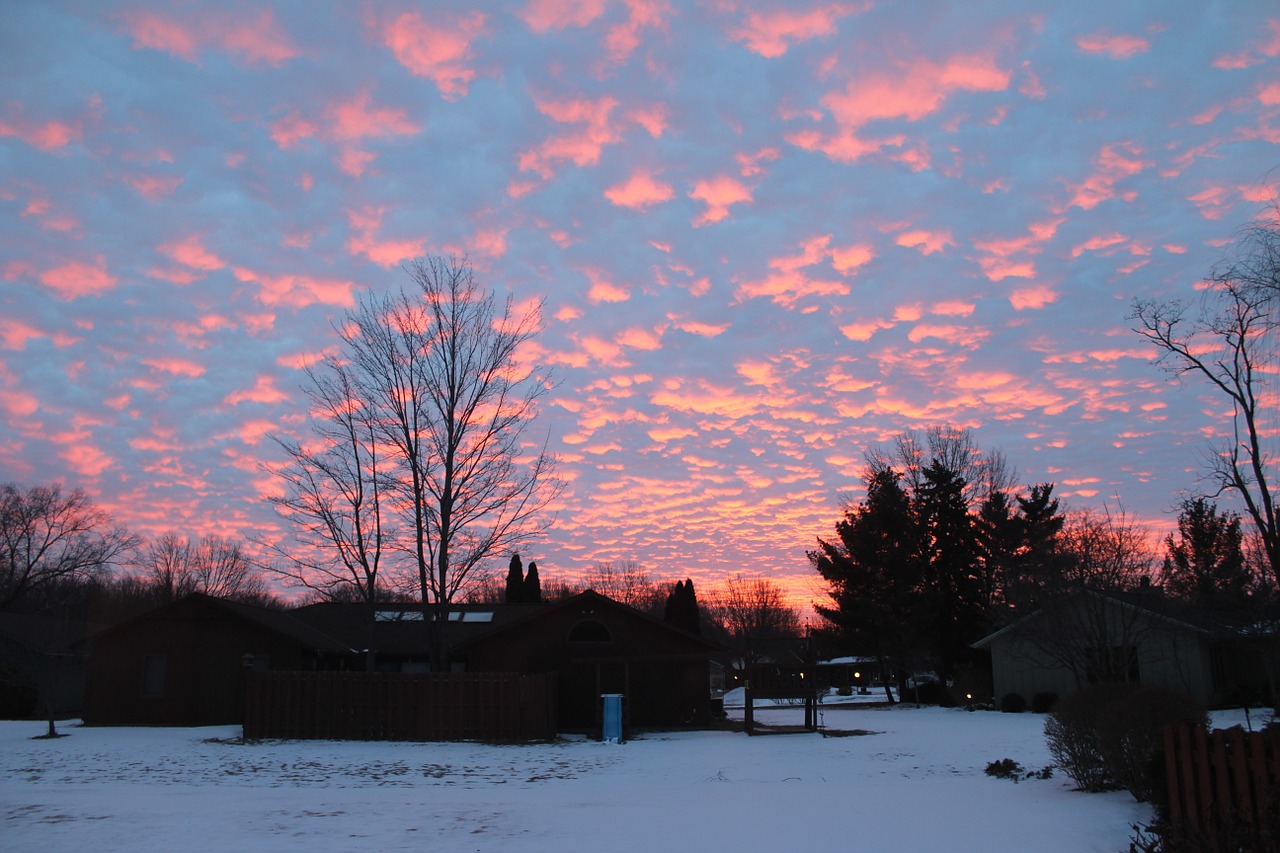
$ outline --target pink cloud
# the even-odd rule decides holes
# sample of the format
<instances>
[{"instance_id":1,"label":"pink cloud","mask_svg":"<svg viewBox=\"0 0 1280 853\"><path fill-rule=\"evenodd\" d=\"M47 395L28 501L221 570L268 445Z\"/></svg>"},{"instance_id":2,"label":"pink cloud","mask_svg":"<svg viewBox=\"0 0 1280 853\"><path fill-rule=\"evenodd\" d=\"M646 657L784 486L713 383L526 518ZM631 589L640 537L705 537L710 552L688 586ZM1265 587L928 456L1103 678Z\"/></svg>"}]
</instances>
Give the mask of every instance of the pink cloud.
<instances>
[{"instance_id":1,"label":"pink cloud","mask_svg":"<svg viewBox=\"0 0 1280 853\"><path fill-rule=\"evenodd\" d=\"M891 328L896 324L882 320L872 320L868 321L858 321L840 326L840 330L849 340L858 341L868 341L877 332L883 329Z\"/></svg>"},{"instance_id":2,"label":"pink cloud","mask_svg":"<svg viewBox=\"0 0 1280 853\"><path fill-rule=\"evenodd\" d=\"M288 399L288 395L275 387L274 379L268 375L259 375L253 387L235 391L225 397L223 401L225 405L234 406L244 402L252 402L268 404L281 402Z\"/></svg>"},{"instance_id":3,"label":"pink cloud","mask_svg":"<svg viewBox=\"0 0 1280 853\"><path fill-rule=\"evenodd\" d=\"M627 301L630 297L630 293L627 288L606 280L602 271L591 269L582 270L591 283L588 293L589 300L594 303L613 303Z\"/></svg>"},{"instance_id":4,"label":"pink cloud","mask_svg":"<svg viewBox=\"0 0 1280 853\"><path fill-rule=\"evenodd\" d=\"M1211 186L1188 198L1196 206L1203 217L1212 220L1220 219L1230 210L1231 190L1224 186Z\"/></svg>"},{"instance_id":5,"label":"pink cloud","mask_svg":"<svg viewBox=\"0 0 1280 853\"><path fill-rule=\"evenodd\" d=\"M838 127L833 133L825 133L813 128L794 131L786 136L789 142L806 150L821 151L835 161L851 162L888 149L901 149L893 156L918 171L928 166L928 152L919 146L905 147L906 137L900 134L876 138L863 136L859 131L869 123L886 120L918 121L939 110L952 94L960 91L995 92L1008 90L1011 73L998 67L993 56L961 54L942 62L921 58L892 72L880 71L854 78L844 89L827 93L821 100Z\"/></svg>"},{"instance_id":6,"label":"pink cloud","mask_svg":"<svg viewBox=\"0 0 1280 853\"><path fill-rule=\"evenodd\" d=\"M849 246L833 248L830 253L833 267L838 271L846 274L868 263L877 256L871 244L854 244Z\"/></svg>"},{"instance_id":7,"label":"pink cloud","mask_svg":"<svg viewBox=\"0 0 1280 853\"><path fill-rule=\"evenodd\" d=\"M141 363L156 370L174 375L195 378L203 375L206 371L205 366L188 359L173 357L152 357L139 359Z\"/></svg>"},{"instance_id":8,"label":"pink cloud","mask_svg":"<svg viewBox=\"0 0 1280 853\"><path fill-rule=\"evenodd\" d=\"M1128 238L1118 233L1113 233L1106 235L1099 235L1091 238L1083 243L1073 247L1071 252L1072 258L1077 258L1087 251L1102 251L1127 242Z\"/></svg>"},{"instance_id":9,"label":"pink cloud","mask_svg":"<svg viewBox=\"0 0 1280 853\"><path fill-rule=\"evenodd\" d=\"M1146 38L1126 35L1113 35L1100 32L1079 37L1076 41L1077 46L1086 53L1099 54L1105 54L1113 59L1127 59L1137 54L1147 52L1150 48L1150 43Z\"/></svg>"},{"instance_id":10,"label":"pink cloud","mask_svg":"<svg viewBox=\"0 0 1280 853\"><path fill-rule=\"evenodd\" d=\"M0 316L0 346L12 350L23 350L27 341L45 337L44 333L34 327L20 321L7 317Z\"/></svg>"},{"instance_id":11,"label":"pink cloud","mask_svg":"<svg viewBox=\"0 0 1280 853\"><path fill-rule=\"evenodd\" d=\"M572 131L552 136L534 148L521 152L518 158L520 171L533 171L546 180L553 174L553 164L566 161L578 166L597 165L603 146L621 141L621 133L610 121L610 114L618 103L613 97L605 96L598 99L541 100L535 97L535 104L539 111L558 123L582 126Z\"/></svg>"},{"instance_id":12,"label":"pink cloud","mask_svg":"<svg viewBox=\"0 0 1280 853\"><path fill-rule=\"evenodd\" d=\"M524 9L516 13L535 32L541 33L551 30L562 30L571 27L585 27L603 14L606 6L605 0L529 0Z\"/></svg>"},{"instance_id":13,"label":"pink cloud","mask_svg":"<svg viewBox=\"0 0 1280 853\"><path fill-rule=\"evenodd\" d=\"M455 100L466 95L476 71L467 64L471 59L471 43L485 32L486 16L478 11L464 17L452 17L434 13L429 25L418 12L405 12L386 24L383 29L384 42L392 51L398 61L415 75L432 80L446 100Z\"/></svg>"},{"instance_id":14,"label":"pink cloud","mask_svg":"<svg viewBox=\"0 0 1280 853\"><path fill-rule=\"evenodd\" d=\"M765 173L761 163L778 160L782 154L776 147L766 147L752 154L740 153L734 158L741 166L741 173L743 177L750 177Z\"/></svg>"},{"instance_id":15,"label":"pink cloud","mask_svg":"<svg viewBox=\"0 0 1280 853\"><path fill-rule=\"evenodd\" d=\"M743 22L729 29L728 35L732 40L744 43L748 49L766 58L776 58L784 55L792 45L820 37L833 35L838 32L838 20L866 8L849 4L829 3L804 11L797 11L785 8L768 12L748 11Z\"/></svg>"},{"instance_id":16,"label":"pink cloud","mask_svg":"<svg viewBox=\"0 0 1280 853\"><path fill-rule=\"evenodd\" d=\"M616 336L617 341L624 346L634 349L653 351L660 348L662 336L665 328L661 326L655 329L642 328L640 327L624 330Z\"/></svg>"},{"instance_id":17,"label":"pink cloud","mask_svg":"<svg viewBox=\"0 0 1280 853\"><path fill-rule=\"evenodd\" d=\"M721 221L729 215L729 208L733 205L752 201L751 191L741 182L732 176L722 175L709 179L697 181L693 190L688 193L689 197L707 204L707 209L693 220L694 226L701 226Z\"/></svg>"},{"instance_id":18,"label":"pink cloud","mask_svg":"<svg viewBox=\"0 0 1280 853\"><path fill-rule=\"evenodd\" d=\"M899 234L894 241L897 245L910 248L917 248L923 255L929 255L942 250L946 247L955 244L951 232L947 230L937 231L931 231L924 229L915 229Z\"/></svg>"},{"instance_id":19,"label":"pink cloud","mask_svg":"<svg viewBox=\"0 0 1280 853\"><path fill-rule=\"evenodd\" d=\"M1066 206L1075 206L1090 210L1105 201L1117 198L1124 201L1133 201L1137 194L1132 190L1117 190L1117 184L1155 164L1141 158L1142 151L1135 144L1126 142L1103 147L1095 159L1096 172L1079 184L1069 186L1073 196Z\"/></svg>"},{"instance_id":20,"label":"pink cloud","mask_svg":"<svg viewBox=\"0 0 1280 853\"><path fill-rule=\"evenodd\" d=\"M1057 301L1059 294L1047 285L1036 285L1014 290L1009 297L1011 306L1017 311L1037 309L1043 308Z\"/></svg>"},{"instance_id":21,"label":"pink cloud","mask_svg":"<svg viewBox=\"0 0 1280 853\"><path fill-rule=\"evenodd\" d=\"M355 282L320 278L302 275L286 274L278 276L271 276L241 267L233 267L233 273L239 281L259 285L258 299L265 305L273 307L281 305L296 308L302 308L316 303L350 308L354 303Z\"/></svg>"},{"instance_id":22,"label":"pink cloud","mask_svg":"<svg viewBox=\"0 0 1280 853\"><path fill-rule=\"evenodd\" d=\"M386 138L398 135L410 135L419 132L420 127L406 117L406 109L370 106L370 93L366 89L349 100L331 102L324 112L331 123L327 130L327 136L341 142L357 142L366 138Z\"/></svg>"},{"instance_id":23,"label":"pink cloud","mask_svg":"<svg viewBox=\"0 0 1280 853\"><path fill-rule=\"evenodd\" d=\"M62 300L70 300L85 296L97 295L113 288L118 280L105 269L105 260L99 255L94 263L70 261L51 268L40 274L40 281L55 291Z\"/></svg>"},{"instance_id":24,"label":"pink cloud","mask_svg":"<svg viewBox=\"0 0 1280 853\"><path fill-rule=\"evenodd\" d=\"M183 181L181 176L137 175L128 175L123 178L124 182L135 189L142 196L151 201L156 201L172 194Z\"/></svg>"},{"instance_id":25,"label":"pink cloud","mask_svg":"<svg viewBox=\"0 0 1280 853\"><path fill-rule=\"evenodd\" d=\"M425 252L425 240L421 238L408 238L396 240L381 240L376 236L384 213L382 208L365 208L360 210L348 210L347 215L350 232L346 245L348 252L356 256L363 256L373 263L389 268L405 260L423 256Z\"/></svg>"},{"instance_id":26,"label":"pink cloud","mask_svg":"<svg viewBox=\"0 0 1280 853\"><path fill-rule=\"evenodd\" d=\"M668 201L673 198L674 192L671 186L654 178L652 174L646 171L638 171L625 181L605 190L604 195L615 205L640 210Z\"/></svg>"},{"instance_id":27,"label":"pink cloud","mask_svg":"<svg viewBox=\"0 0 1280 853\"><path fill-rule=\"evenodd\" d=\"M159 246L159 251L169 256L179 263L192 269L206 272L224 268L227 263L205 247L199 235L192 235L180 240Z\"/></svg>"},{"instance_id":28,"label":"pink cloud","mask_svg":"<svg viewBox=\"0 0 1280 853\"><path fill-rule=\"evenodd\" d=\"M133 49L152 49L168 53L195 64L201 49L214 48L240 58L247 64L279 67L300 54L290 37L276 24L272 9L263 9L255 16L245 19L233 17L229 14L189 15L165 15L158 12L136 11L125 13L122 17L133 40Z\"/></svg>"},{"instance_id":29,"label":"pink cloud","mask_svg":"<svg viewBox=\"0 0 1280 853\"><path fill-rule=\"evenodd\" d=\"M100 449L89 444L81 443L73 446L65 447L59 451L58 456L67 462L70 467L80 475L89 478L95 478L114 465L114 460ZM87 436L80 433L75 433L82 442Z\"/></svg>"},{"instance_id":30,"label":"pink cloud","mask_svg":"<svg viewBox=\"0 0 1280 853\"><path fill-rule=\"evenodd\" d=\"M13 136L32 146L45 151L57 150L83 138L82 122L69 123L56 120L50 120L42 123L29 121L19 114L0 119L0 137ZM17 110L11 105L9 110Z\"/></svg>"},{"instance_id":31,"label":"pink cloud","mask_svg":"<svg viewBox=\"0 0 1280 853\"><path fill-rule=\"evenodd\" d=\"M664 0L625 0L629 13L627 20L610 28L605 38L605 46L611 60L615 62L621 62L631 55L641 42L641 32L648 27L666 31L668 17L671 11L669 3Z\"/></svg>"},{"instance_id":32,"label":"pink cloud","mask_svg":"<svg viewBox=\"0 0 1280 853\"><path fill-rule=\"evenodd\" d=\"M627 111L626 118L645 129L654 138L660 138L668 126L669 118L667 109L664 105L658 104L645 107L638 107Z\"/></svg>"},{"instance_id":33,"label":"pink cloud","mask_svg":"<svg viewBox=\"0 0 1280 853\"><path fill-rule=\"evenodd\" d=\"M271 139L282 149L289 149L295 146L301 140L317 135L319 128L317 124L311 121L301 118L294 109L286 116L271 124Z\"/></svg>"}]
</instances>

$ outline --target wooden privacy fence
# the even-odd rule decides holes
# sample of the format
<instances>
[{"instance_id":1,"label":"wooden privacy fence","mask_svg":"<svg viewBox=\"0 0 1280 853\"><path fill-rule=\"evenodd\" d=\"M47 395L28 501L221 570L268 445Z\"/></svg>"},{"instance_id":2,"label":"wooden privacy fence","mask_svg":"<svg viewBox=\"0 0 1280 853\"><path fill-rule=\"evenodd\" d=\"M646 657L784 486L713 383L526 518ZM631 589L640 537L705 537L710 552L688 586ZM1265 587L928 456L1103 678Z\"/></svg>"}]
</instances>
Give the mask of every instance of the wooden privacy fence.
<instances>
[{"instance_id":1,"label":"wooden privacy fence","mask_svg":"<svg viewBox=\"0 0 1280 853\"><path fill-rule=\"evenodd\" d=\"M512 673L463 673L415 674L332 672L247 672L244 738L376 740L531 740L555 738L557 724L555 674L523 675Z\"/></svg>"},{"instance_id":2,"label":"wooden privacy fence","mask_svg":"<svg viewBox=\"0 0 1280 853\"><path fill-rule=\"evenodd\" d=\"M1239 728L1207 732L1203 727L1186 723L1164 727L1164 736L1171 820L1173 824L1212 836L1216 829L1242 823L1252 825L1263 832L1280 827L1268 827L1268 821L1275 821L1277 801L1280 791L1280 733L1247 732Z\"/></svg>"}]
</instances>

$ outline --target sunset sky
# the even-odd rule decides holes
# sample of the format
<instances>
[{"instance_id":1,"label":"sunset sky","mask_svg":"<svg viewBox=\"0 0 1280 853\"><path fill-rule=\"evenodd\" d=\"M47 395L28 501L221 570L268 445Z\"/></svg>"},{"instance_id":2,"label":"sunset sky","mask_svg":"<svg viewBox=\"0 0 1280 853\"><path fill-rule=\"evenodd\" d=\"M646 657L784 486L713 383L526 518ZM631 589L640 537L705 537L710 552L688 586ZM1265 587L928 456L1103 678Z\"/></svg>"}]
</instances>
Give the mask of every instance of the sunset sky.
<instances>
[{"instance_id":1,"label":"sunset sky","mask_svg":"<svg viewBox=\"0 0 1280 853\"><path fill-rule=\"evenodd\" d=\"M775 578L805 602L818 590L805 555L858 490L864 450L909 429L953 423L1010 457L1024 483L1053 481L1068 507L1121 506L1162 532L1182 494L1196 487L1205 440L1229 427L1223 402L1163 374L1125 316L1134 297L1189 298L1238 230L1267 208L1280 179L1280 11L1274 2L745 3L587 0L475 3L3 2L0 11L0 481L78 485L136 531L273 537L281 527L266 499L280 486L262 467L281 458L269 435L306 435L301 367L337 345L332 326L362 290L386 291L409 283L400 264L416 256L466 253L484 283L525 303L546 300L533 357L554 367L558 383L529 434L559 455L566 488L552 532L529 552L546 580L569 579L600 561L635 560L661 580L692 576L704 587L738 571Z\"/></svg>"}]
</instances>

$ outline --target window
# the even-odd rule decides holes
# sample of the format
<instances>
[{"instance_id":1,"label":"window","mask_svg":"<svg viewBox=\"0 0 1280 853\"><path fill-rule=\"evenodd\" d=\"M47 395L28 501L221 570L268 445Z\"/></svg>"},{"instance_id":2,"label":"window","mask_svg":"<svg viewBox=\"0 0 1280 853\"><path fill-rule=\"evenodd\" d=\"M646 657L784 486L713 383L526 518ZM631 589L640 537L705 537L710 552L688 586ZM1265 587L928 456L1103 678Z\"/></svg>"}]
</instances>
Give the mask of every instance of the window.
<instances>
[{"instance_id":1,"label":"window","mask_svg":"<svg viewBox=\"0 0 1280 853\"><path fill-rule=\"evenodd\" d=\"M150 654L145 657L143 670L142 697L147 698L160 698L164 696L166 666L166 657L162 654Z\"/></svg>"},{"instance_id":2,"label":"window","mask_svg":"<svg viewBox=\"0 0 1280 853\"><path fill-rule=\"evenodd\" d=\"M568 641L572 643L607 643L612 641L611 633L606 625L596 620L589 619L578 623L571 629L568 635Z\"/></svg>"}]
</instances>

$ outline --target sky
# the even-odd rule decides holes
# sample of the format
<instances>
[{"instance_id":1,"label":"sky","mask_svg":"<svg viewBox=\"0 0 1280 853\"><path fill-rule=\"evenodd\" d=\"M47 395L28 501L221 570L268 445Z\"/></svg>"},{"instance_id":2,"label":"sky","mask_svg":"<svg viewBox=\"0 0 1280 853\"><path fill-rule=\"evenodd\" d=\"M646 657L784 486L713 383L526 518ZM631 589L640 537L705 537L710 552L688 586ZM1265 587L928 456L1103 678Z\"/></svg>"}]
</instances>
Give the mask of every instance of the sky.
<instances>
[{"instance_id":1,"label":"sky","mask_svg":"<svg viewBox=\"0 0 1280 853\"><path fill-rule=\"evenodd\" d=\"M1195 299L1204 276L1277 194L1280 160L1280 13L1271 2L774 3L553 0L483 3L7 2L0 16L0 481L81 487L135 532L275 538L285 530L267 499L282 488L268 468L283 458L271 437L308 435L302 368L338 348L334 325L364 292L386 293L410 284L401 264L417 256L466 255L483 284L527 307L543 300L541 329L524 357L553 368L557 382L527 435L558 455L565 488L548 533L525 552L546 581L574 579L600 561L635 561L660 580L694 577L701 588L738 573L774 578L801 602L820 591L805 555L858 496L865 452L912 428L968 427L980 446L1005 453L1024 483L1053 482L1068 508L1120 507L1158 533L1172 528L1176 504L1198 485L1204 448L1231 425L1223 402L1160 371L1127 317L1134 298Z\"/></svg>"}]
</instances>

